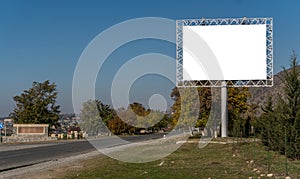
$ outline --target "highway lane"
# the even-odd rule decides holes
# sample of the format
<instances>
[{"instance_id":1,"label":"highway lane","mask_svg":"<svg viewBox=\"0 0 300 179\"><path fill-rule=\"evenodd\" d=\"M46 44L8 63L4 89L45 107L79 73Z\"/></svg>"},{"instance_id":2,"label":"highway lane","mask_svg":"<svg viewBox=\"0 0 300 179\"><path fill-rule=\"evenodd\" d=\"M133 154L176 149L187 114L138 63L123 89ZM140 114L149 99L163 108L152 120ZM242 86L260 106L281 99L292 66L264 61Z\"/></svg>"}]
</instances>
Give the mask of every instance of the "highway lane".
<instances>
[{"instance_id":1,"label":"highway lane","mask_svg":"<svg viewBox=\"0 0 300 179\"><path fill-rule=\"evenodd\" d=\"M59 143L49 146L42 146L38 147L21 149L17 150L13 150L0 152L0 171L4 171L25 166L27 166L35 164L52 160L57 160L57 159L71 156L83 153L84 153L90 152L96 149L87 141L77 141L75 142L70 142L62 143L64 142Z\"/></svg>"},{"instance_id":2,"label":"highway lane","mask_svg":"<svg viewBox=\"0 0 300 179\"><path fill-rule=\"evenodd\" d=\"M35 164L67 157L86 153L91 152L96 150L94 146L90 144L87 140L82 140L78 141L66 141L54 142L50 145L47 143L36 146L32 148L28 148L20 149L20 147L16 150L13 149L1 151L1 147L6 144L2 144L0 147L0 172L31 165ZM134 136L121 137L125 140L120 142L120 141L113 137L106 137L97 139L93 139L97 143L102 144L96 147L99 148L108 148L123 145L134 142L138 142L153 139L159 138L163 137L163 134L152 134L148 135ZM20 145L27 145L25 144L17 144Z\"/></svg>"}]
</instances>

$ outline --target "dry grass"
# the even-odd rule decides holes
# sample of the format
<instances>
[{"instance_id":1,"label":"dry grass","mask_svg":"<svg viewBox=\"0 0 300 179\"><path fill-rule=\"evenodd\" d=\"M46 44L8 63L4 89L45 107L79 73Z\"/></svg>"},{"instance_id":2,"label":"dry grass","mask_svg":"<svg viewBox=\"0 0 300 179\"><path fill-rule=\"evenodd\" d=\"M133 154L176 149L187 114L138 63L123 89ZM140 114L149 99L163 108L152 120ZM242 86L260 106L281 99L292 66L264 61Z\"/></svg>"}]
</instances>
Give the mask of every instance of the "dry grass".
<instances>
[{"instance_id":1,"label":"dry grass","mask_svg":"<svg viewBox=\"0 0 300 179\"><path fill-rule=\"evenodd\" d=\"M266 151L263 146L255 142L248 142L246 143L214 144L210 144L204 148L200 149L197 143L187 143L183 145L176 151L170 155L162 159L153 162L136 164L137 163L128 163L115 160L103 155L100 155L92 159L70 164L69 166L61 167L46 171L44 171L43 176L48 178L134 178L217 178L247 178L251 177L256 178L267 178L267 173L276 175L276 178L284 178L285 168L285 157L275 153ZM288 169L292 178L297 178L300 173L300 161L288 161ZM142 154L140 150L138 155Z\"/></svg>"}]
</instances>

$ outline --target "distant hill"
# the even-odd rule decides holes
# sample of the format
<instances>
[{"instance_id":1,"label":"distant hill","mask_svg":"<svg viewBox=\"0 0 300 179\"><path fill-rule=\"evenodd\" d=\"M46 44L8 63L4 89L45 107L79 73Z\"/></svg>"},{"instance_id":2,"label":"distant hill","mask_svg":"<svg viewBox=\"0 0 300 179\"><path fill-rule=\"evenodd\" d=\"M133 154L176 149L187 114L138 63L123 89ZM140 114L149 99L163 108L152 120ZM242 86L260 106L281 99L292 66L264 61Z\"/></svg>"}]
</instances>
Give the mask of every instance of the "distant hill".
<instances>
[{"instance_id":1,"label":"distant hill","mask_svg":"<svg viewBox=\"0 0 300 179\"><path fill-rule=\"evenodd\" d=\"M268 98L270 96L272 97L272 101L275 103L276 103L279 95L282 94L283 94L283 87L284 85L280 78L281 78L283 74L283 70L275 75L274 76L273 87L257 87L249 88L249 92L251 93L251 98L249 98L249 102L256 104L260 106L264 106L265 105ZM296 67L300 70L300 66ZM292 69L288 69L289 72ZM259 111L258 112L259 114Z\"/></svg>"}]
</instances>

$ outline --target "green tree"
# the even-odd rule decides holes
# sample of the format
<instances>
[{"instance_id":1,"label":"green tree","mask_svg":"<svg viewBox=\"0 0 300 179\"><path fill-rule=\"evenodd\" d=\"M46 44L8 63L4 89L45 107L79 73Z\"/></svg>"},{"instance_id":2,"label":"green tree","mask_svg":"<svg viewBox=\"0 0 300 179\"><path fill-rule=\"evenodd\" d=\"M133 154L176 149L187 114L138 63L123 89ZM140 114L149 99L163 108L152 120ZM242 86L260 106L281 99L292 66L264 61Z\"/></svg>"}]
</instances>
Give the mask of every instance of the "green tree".
<instances>
[{"instance_id":1,"label":"green tree","mask_svg":"<svg viewBox=\"0 0 300 179\"><path fill-rule=\"evenodd\" d=\"M191 130L196 124L199 116L200 100L198 95L199 91L200 88L194 89L196 88L174 88L171 94L171 98L175 101L173 105L171 110L172 112L173 124L177 126L176 127L180 128L184 128L189 130L192 135L192 130Z\"/></svg>"},{"instance_id":2,"label":"green tree","mask_svg":"<svg viewBox=\"0 0 300 179\"><path fill-rule=\"evenodd\" d=\"M263 113L257 122L256 126L261 138L263 144L267 146L269 150L273 150L282 151L284 152L284 142L283 144L284 138L284 122L280 117L278 114L280 114L280 109L274 105L272 101L272 97L270 96L267 101L264 107L261 107L263 112Z\"/></svg>"},{"instance_id":3,"label":"green tree","mask_svg":"<svg viewBox=\"0 0 300 179\"><path fill-rule=\"evenodd\" d=\"M154 131L158 131L164 128L172 128L173 124L172 117L171 118L168 114L164 114L162 118L160 118L160 121L153 126L152 129ZM161 113L160 111L159 113Z\"/></svg>"},{"instance_id":4,"label":"green tree","mask_svg":"<svg viewBox=\"0 0 300 179\"><path fill-rule=\"evenodd\" d=\"M161 120L166 119L164 118L164 114L163 112L149 109L146 109L142 104L138 103L135 102L135 103L130 104L130 106L133 112L135 113L135 118L134 116L135 121L133 124L133 125L139 127L137 128L142 128L152 130L157 129L159 128L159 124L163 124L163 122L160 123Z\"/></svg>"},{"instance_id":5,"label":"green tree","mask_svg":"<svg viewBox=\"0 0 300 179\"><path fill-rule=\"evenodd\" d=\"M118 109L114 118L110 123L110 129L115 132L112 133L117 134L121 134L125 133L129 134L133 134L138 132L138 128L134 126L138 125L137 124L137 116L135 112L129 107L126 109L124 108ZM139 106L143 108L142 106L138 105ZM130 107L132 105L131 103ZM137 102L136 104L138 104Z\"/></svg>"},{"instance_id":6,"label":"green tree","mask_svg":"<svg viewBox=\"0 0 300 179\"><path fill-rule=\"evenodd\" d=\"M117 115L114 119L110 124L110 128L116 132L113 132L119 134L126 133L131 134L135 133L139 133L141 129L152 129L155 124L159 122L160 118L163 118L163 115L159 116L160 113L156 113L155 111L151 111L150 109L146 109L142 104L135 102L131 104L130 104L127 109L122 108L117 110Z\"/></svg>"},{"instance_id":7,"label":"green tree","mask_svg":"<svg viewBox=\"0 0 300 179\"><path fill-rule=\"evenodd\" d=\"M111 132L116 135L120 135L125 133L132 134L134 133L136 129L133 127L124 122L118 115L114 115L112 119L108 121L108 127Z\"/></svg>"},{"instance_id":8,"label":"green tree","mask_svg":"<svg viewBox=\"0 0 300 179\"><path fill-rule=\"evenodd\" d=\"M300 73L298 65L297 57L294 52L291 56L290 70L283 68L283 74L280 78L284 85L283 89L284 91L282 95L278 97L277 105L272 104L270 98L269 100L263 109L264 112L259 119L258 124L260 128L260 132L263 142L269 149L278 151L283 154L285 153L288 157L295 159L300 159L300 82L299 77ZM284 142L286 138L286 143Z\"/></svg>"},{"instance_id":9,"label":"green tree","mask_svg":"<svg viewBox=\"0 0 300 179\"><path fill-rule=\"evenodd\" d=\"M220 118L220 114L216 111L211 111L213 105L219 106L220 100L220 91L216 90L213 94L217 95L212 98L212 92L213 92L211 88L203 87L198 87L196 91L195 89L192 91L198 93L198 97L189 93L193 92L188 88L180 88L180 92L178 88L174 88L171 94L171 98L175 101L172 107L172 113L173 123L176 124L178 120L180 115L185 118L184 115L186 114L181 114L182 107L194 111L199 111L198 119L194 127L204 127L207 125L214 130L215 124L207 124L210 115L215 115L214 119L215 118ZM245 121L242 118L242 114L246 112L248 108L247 99L250 95L247 88L228 88L228 107L229 125L229 129L230 133L233 133L233 126L234 122L244 126ZM184 95L185 101L184 105L181 104L181 98L180 94ZM199 105L194 104L198 99ZM187 99L193 97L193 98L197 97L197 99ZM200 109L193 109L197 106ZM213 104L217 102L219 104Z\"/></svg>"},{"instance_id":10,"label":"green tree","mask_svg":"<svg viewBox=\"0 0 300 179\"><path fill-rule=\"evenodd\" d=\"M153 131L157 131L163 128L168 127L170 123L170 119L167 115L160 111L153 111L149 109L146 109L142 104L135 102L128 106L128 108L121 108L117 110L114 114L112 119L108 121L108 127L111 131L113 133L117 135L125 134L139 134L142 129L152 130Z\"/></svg>"},{"instance_id":11,"label":"green tree","mask_svg":"<svg viewBox=\"0 0 300 179\"><path fill-rule=\"evenodd\" d=\"M20 95L13 97L13 99L16 103L16 107L11 115L16 123L31 124L45 124L56 125L59 118L60 109L59 111L60 106L56 105L56 101L58 93L56 89L56 83L51 83L47 79L44 83L33 82L32 87L28 90L26 90Z\"/></svg>"},{"instance_id":12,"label":"green tree","mask_svg":"<svg viewBox=\"0 0 300 179\"><path fill-rule=\"evenodd\" d=\"M141 116L146 116L152 111L149 109L146 110L144 106L142 104L135 102L131 104L130 105L130 106L132 110L136 115Z\"/></svg>"},{"instance_id":13,"label":"green tree","mask_svg":"<svg viewBox=\"0 0 300 179\"><path fill-rule=\"evenodd\" d=\"M247 119L244 119L244 115L248 109L249 107L249 103L248 105L247 100L250 96L250 92L249 94L248 88L228 88L228 127L229 135L239 135L243 133L245 137L245 135Z\"/></svg>"},{"instance_id":14,"label":"green tree","mask_svg":"<svg viewBox=\"0 0 300 179\"><path fill-rule=\"evenodd\" d=\"M157 130L161 129L159 128L164 126L164 122L166 122L164 116L165 118L165 114L164 113L160 111L152 110L150 113L145 116L137 116L137 126L150 130Z\"/></svg>"},{"instance_id":15,"label":"green tree","mask_svg":"<svg viewBox=\"0 0 300 179\"><path fill-rule=\"evenodd\" d=\"M287 70L283 67L283 76L280 78L284 85L284 91L283 98L279 101L278 105L281 110L281 118L284 119L285 128L287 136L287 141L289 145L287 146L288 156L293 158L300 159L300 79L299 81L300 72L298 66L297 56L294 51L291 57L291 63L290 65L291 69Z\"/></svg>"},{"instance_id":16,"label":"green tree","mask_svg":"<svg viewBox=\"0 0 300 179\"><path fill-rule=\"evenodd\" d=\"M81 129L86 132L91 136L94 136L99 134L100 133L109 133L109 132L106 127L111 119L113 118L114 114L113 110L111 109L109 105L103 104L101 101L97 100L90 100L84 103L83 104L83 105L80 116L81 121L80 124Z\"/></svg>"}]
</instances>

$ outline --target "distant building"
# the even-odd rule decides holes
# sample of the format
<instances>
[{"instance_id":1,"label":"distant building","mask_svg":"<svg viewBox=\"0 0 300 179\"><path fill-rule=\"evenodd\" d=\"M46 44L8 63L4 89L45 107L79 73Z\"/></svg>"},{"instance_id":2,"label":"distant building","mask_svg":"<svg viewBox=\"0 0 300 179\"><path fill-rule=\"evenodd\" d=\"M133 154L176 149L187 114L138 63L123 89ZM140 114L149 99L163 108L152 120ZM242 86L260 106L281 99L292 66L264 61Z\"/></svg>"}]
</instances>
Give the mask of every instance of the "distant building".
<instances>
[{"instance_id":1,"label":"distant building","mask_svg":"<svg viewBox=\"0 0 300 179\"><path fill-rule=\"evenodd\" d=\"M60 114L60 119L58 120L59 128L58 126L56 133L58 134L65 133L70 133L70 131L77 131L79 132L81 130L78 124L80 120L80 118L74 114L62 114L61 116Z\"/></svg>"}]
</instances>

